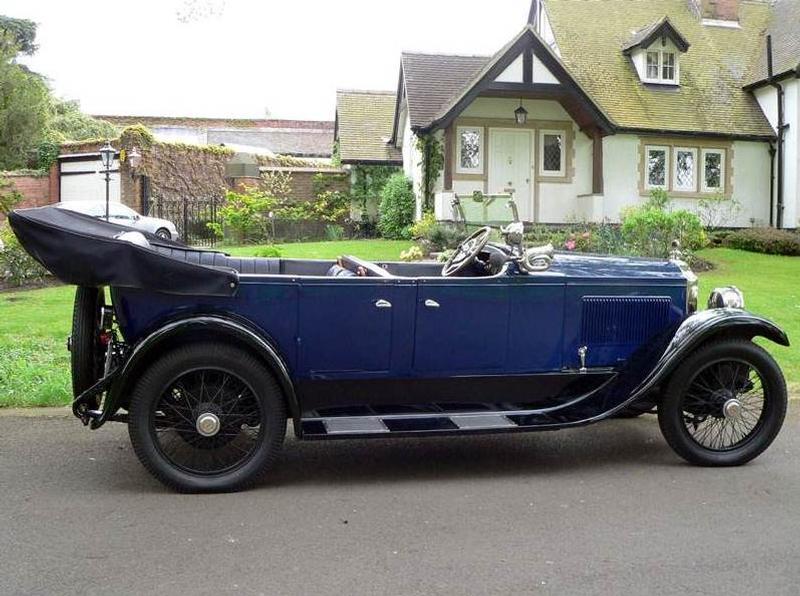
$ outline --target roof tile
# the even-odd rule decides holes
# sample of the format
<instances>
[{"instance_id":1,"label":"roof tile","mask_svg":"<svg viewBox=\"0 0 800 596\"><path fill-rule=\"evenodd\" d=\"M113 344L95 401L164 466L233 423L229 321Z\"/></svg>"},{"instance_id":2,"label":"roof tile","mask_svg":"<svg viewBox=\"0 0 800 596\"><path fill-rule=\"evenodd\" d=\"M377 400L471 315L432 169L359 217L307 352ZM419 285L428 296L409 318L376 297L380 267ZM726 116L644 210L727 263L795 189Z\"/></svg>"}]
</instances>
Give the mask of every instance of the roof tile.
<instances>
[{"instance_id":1,"label":"roof tile","mask_svg":"<svg viewBox=\"0 0 800 596\"><path fill-rule=\"evenodd\" d=\"M389 91L375 91L341 90L337 94L337 138L339 142L339 153L343 163L370 162L393 163L402 164L402 154L398 149L389 145L388 141L392 134L396 97L396 93Z\"/></svg>"}]
</instances>

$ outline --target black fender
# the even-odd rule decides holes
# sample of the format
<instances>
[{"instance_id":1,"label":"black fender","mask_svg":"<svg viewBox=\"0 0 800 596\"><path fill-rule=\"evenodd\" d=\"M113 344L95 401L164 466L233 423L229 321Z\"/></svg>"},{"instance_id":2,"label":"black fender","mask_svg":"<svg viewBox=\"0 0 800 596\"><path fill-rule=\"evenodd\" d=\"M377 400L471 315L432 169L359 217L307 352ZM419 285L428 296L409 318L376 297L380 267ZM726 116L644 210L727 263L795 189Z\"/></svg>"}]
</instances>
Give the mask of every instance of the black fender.
<instances>
[{"instance_id":1,"label":"black fender","mask_svg":"<svg viewBox=\"0 0 800 596\"><path fill-rule=\"evenodd\" d=\"M234 342L252 351L268 366L283 390L296 433L300 428L300 409L297 397L287 364L271 341L240 320L217 314L191 316L166 323L136 343L129 352L102 406L102 414L91 422L91 429L97 429L114 416L124 402L124 397L129 393L141 367L150 361L154 353L167 342L181 335L199 331L206 335L215 335Z\"/></svg>"},{"instance_id":2,"label":"black fender","mask_svg":"<svg viewBox=\"0 0 800 596\"><path fill-rule=\"evenodd\" d=\"M668 378L681 362L691 353L708 341L724 338L734 338L751 340L755 337L763 337L777 344L788 347L790 343L787 334L775 324L767 319L740 309L721 308L703 311L689 317L677 329L667 347L652 369L632 393L629 403L646 394L653 388Z\"/></svg>"}]
</instances>

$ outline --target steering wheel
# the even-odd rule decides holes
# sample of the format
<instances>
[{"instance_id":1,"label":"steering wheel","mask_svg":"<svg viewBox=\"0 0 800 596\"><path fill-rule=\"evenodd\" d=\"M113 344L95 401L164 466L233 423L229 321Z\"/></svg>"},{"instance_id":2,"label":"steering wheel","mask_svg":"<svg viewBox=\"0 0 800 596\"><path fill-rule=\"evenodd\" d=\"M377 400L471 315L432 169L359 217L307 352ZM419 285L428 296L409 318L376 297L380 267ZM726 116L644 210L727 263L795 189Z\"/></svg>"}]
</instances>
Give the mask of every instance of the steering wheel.
<instances>
[{"instance_id":1,"label":"steering wheel","mask_svg":"<svg viewBox=\"0 0 800 596\"><path fill-rule=\"evenodd\" d=\"M488 242L492 231L492 227L484 227L473 233L460 244L444 266L442 272L442 277L448 277L453 276L472 263L475 258L479 255Z\"/></svg>"}]
</instances>

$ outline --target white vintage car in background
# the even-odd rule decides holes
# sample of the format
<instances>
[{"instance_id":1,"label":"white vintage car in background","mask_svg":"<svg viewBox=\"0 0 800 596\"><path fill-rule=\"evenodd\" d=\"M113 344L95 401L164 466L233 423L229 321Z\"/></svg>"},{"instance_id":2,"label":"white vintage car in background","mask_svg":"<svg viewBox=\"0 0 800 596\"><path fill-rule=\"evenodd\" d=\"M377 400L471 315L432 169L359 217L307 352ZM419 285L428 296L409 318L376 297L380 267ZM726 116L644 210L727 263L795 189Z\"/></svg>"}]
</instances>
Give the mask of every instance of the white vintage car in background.
<instances>
[{"instance_id":1,"label":"white vintage car in background","mask_svg":"<svg viewBox=\"0 0 800 596\"><path fill-rule=\"evenodd\" d=\"M132 209L118 202L110 202L109 207L109 222L130 227L143 231L149 232L166 240L179 240L180 236L176 227L171 221L163 219L143 216ZM106 205L104 201L68 201L57 204L58 208L66 209L99 218L105 219L106 211Z\"/></svg>"}]
</instances>

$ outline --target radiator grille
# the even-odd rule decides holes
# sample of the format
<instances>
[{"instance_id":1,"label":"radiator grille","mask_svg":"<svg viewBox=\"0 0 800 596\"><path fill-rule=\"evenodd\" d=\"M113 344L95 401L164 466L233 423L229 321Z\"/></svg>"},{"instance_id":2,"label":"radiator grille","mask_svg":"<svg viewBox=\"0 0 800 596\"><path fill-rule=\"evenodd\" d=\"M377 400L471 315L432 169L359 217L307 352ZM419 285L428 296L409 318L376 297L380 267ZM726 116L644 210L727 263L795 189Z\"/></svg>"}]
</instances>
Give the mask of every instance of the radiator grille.
<instances>
[{"instance_id":1,"label":"radiator grille","mask_svg":"<svg viewBox=\"0 0 800 596\"><path fill-rule=\"evenodd\" d=\"M637 345L648 340L659 333L670 321L671 298L667 297L584 297L582 301L582 326L581 330L582 342L587 346L608 345Z\"/></svg>"}]
</instances>

